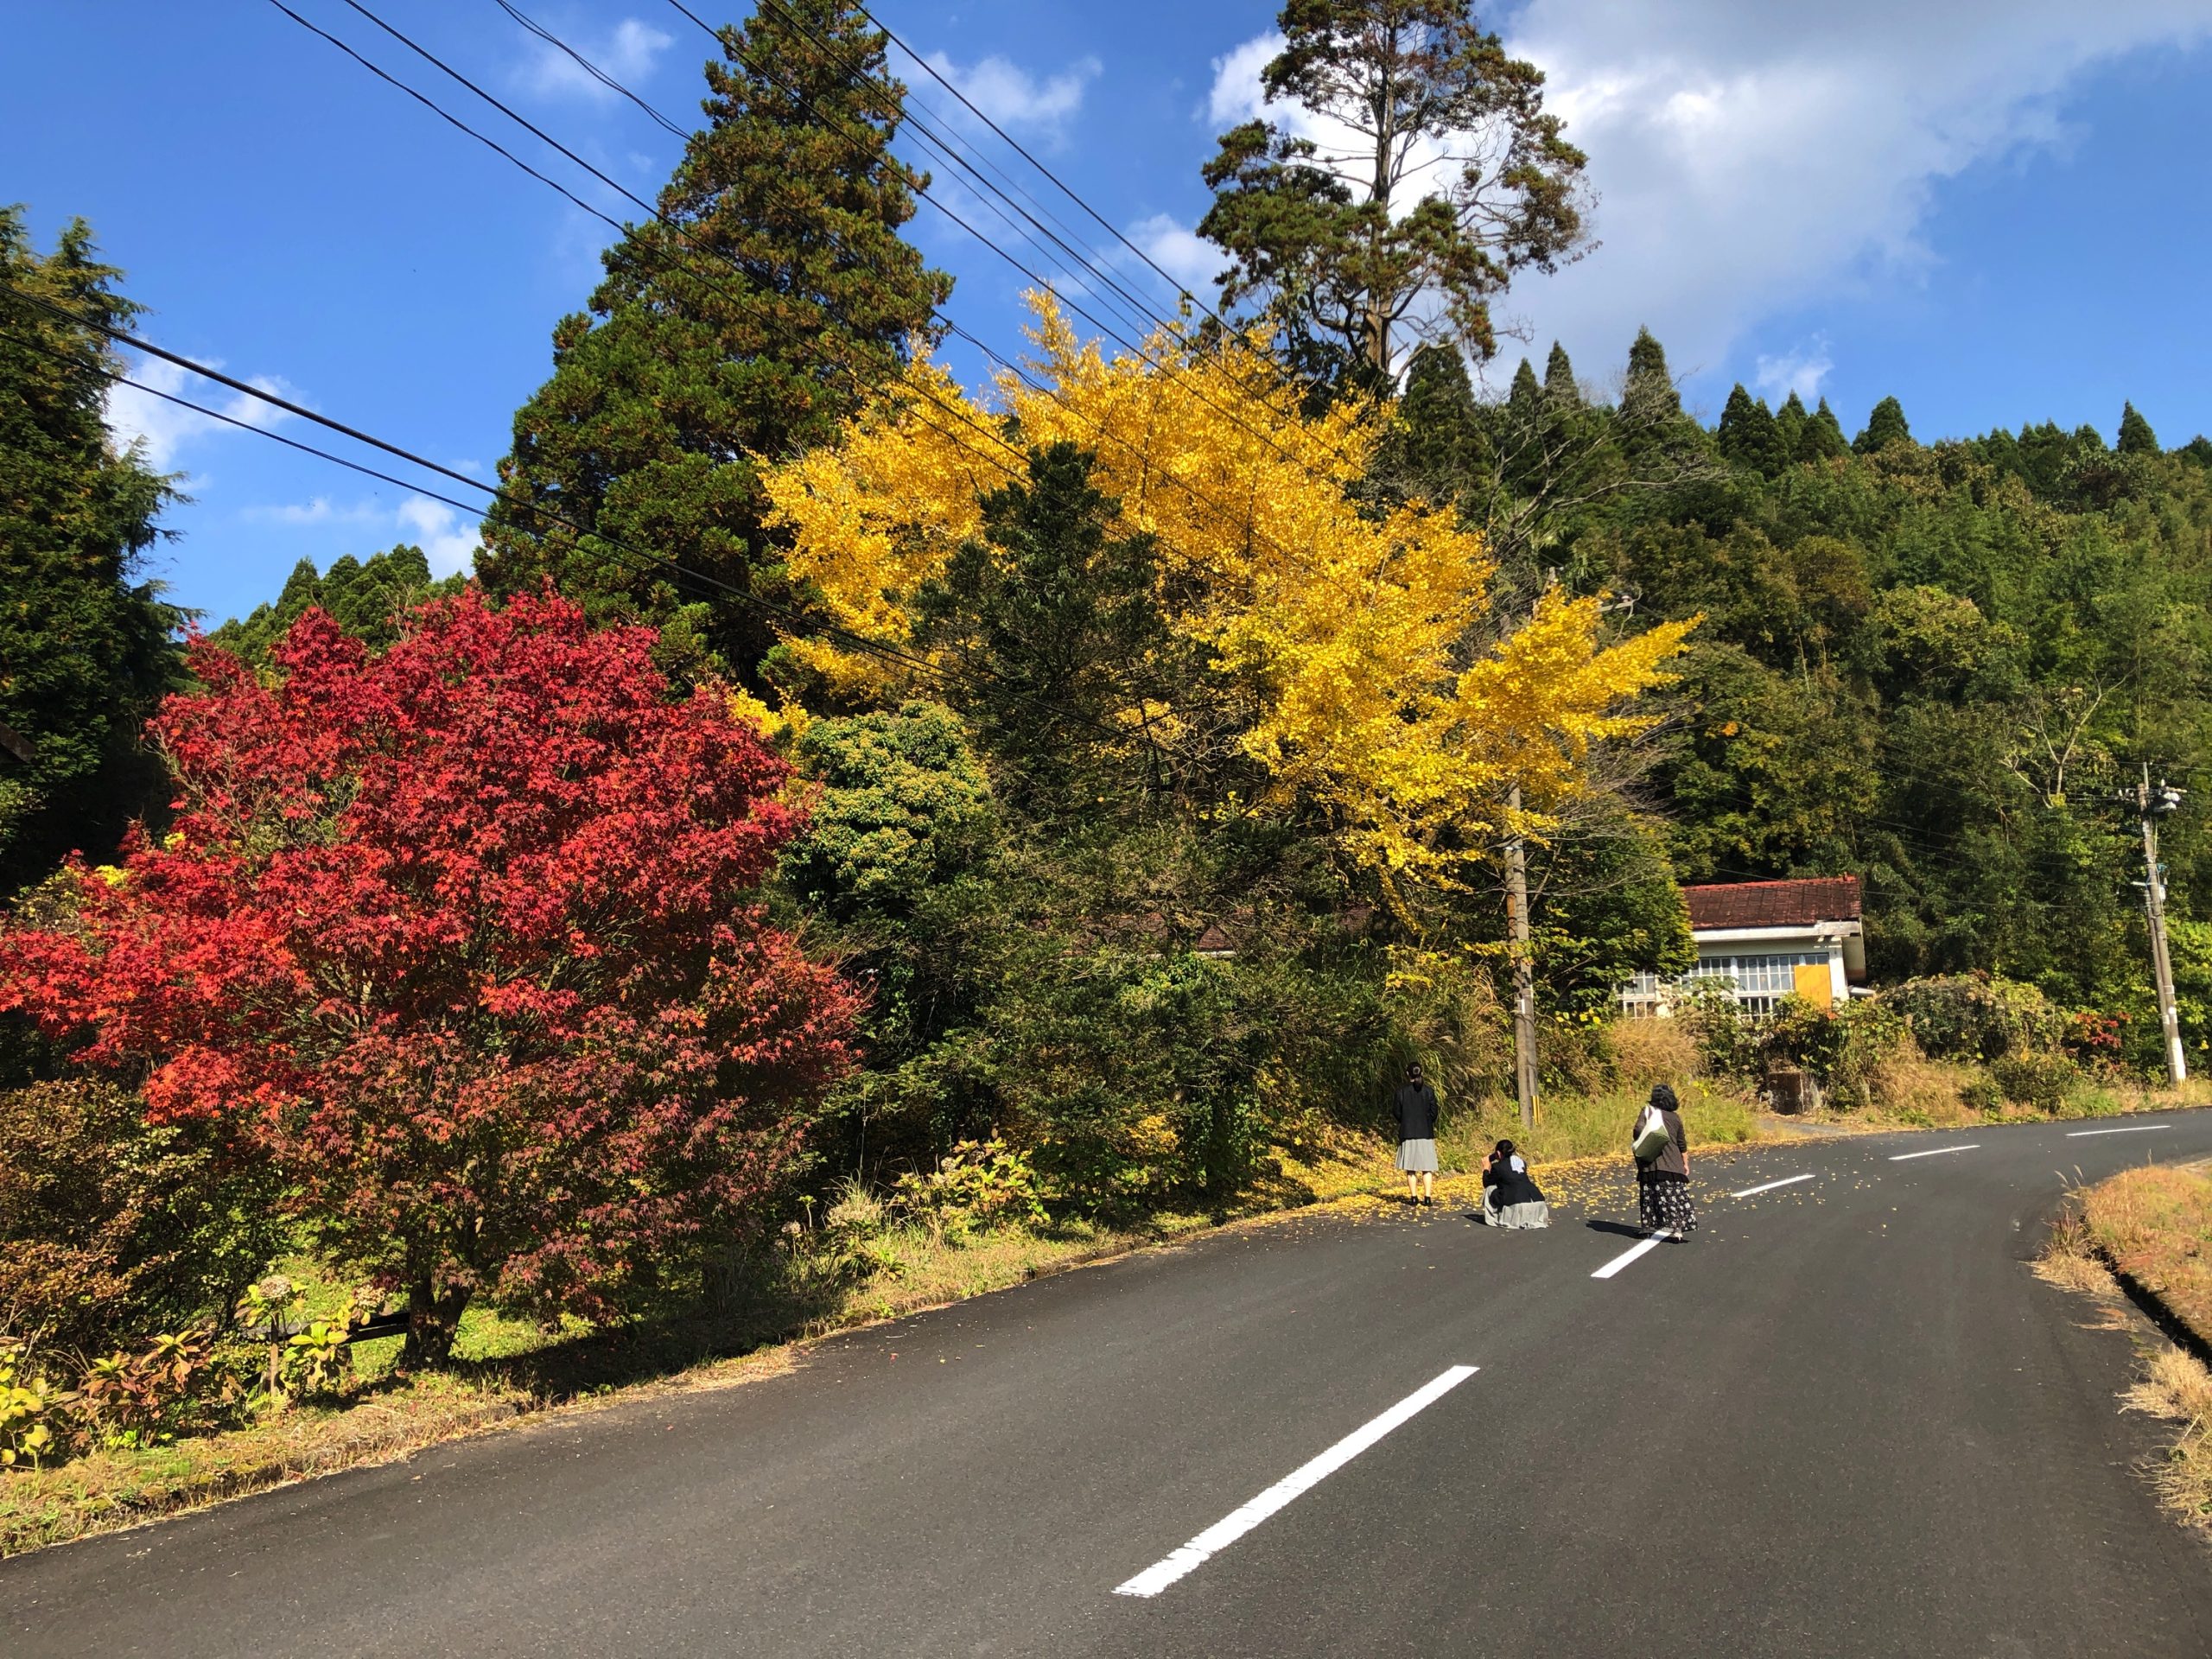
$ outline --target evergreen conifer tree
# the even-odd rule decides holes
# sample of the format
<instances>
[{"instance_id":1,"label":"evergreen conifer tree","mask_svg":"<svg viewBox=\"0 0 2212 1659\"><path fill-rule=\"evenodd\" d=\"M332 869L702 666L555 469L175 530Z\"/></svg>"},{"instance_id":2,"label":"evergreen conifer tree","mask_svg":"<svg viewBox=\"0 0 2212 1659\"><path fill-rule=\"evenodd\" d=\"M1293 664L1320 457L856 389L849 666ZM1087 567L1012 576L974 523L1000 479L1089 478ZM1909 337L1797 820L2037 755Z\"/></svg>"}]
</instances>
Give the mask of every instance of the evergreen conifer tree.
<instances>
[{"instance_id":1,"label":"evergreen conifer tree","mask_svg":"<svg viewBox=\"0 0 2212 1659\"><path fill-rule=\"evenodd\" d=\"M2154 433L2147 420L2129 403L2125 403L2118 434L2117 450L2123 454L2156 454L2161 452Z\"/></svg>"},{"instance_id":2,"label":"evergreen conifer tree","mask_svg":"<svg viewBox=\"0 0 2212 1659\"><path fill-rule=\"evenodd\" d=\"M1798 458L1799 446L1808 416L1797 392L1793 389L1783 404L1775 414L1776 430L1786 461L1795 461Z\"/></svg>"},{"instance_id":3,"label":"evergreen conifer tree","mask_svg":"<svg viewBox=\"0 0 2212 1659\"><path fill-rule=\"evenodd\" d=\"M1823 461L1840 458L1850 453L1850 446L1827 400L1821 398L1814 413L1808 418L1800 435L1793 454L1798 461Z\"/></svg>"},{"instance_id":4,"label":"evergreen conifer tree","mask_svg":"<svg viewBox=\"0 0 2212 1659\"><path fill-rule=\"evenodd\" d=\"M742 589L779 585L778 554L764 531L756 462L827 441L874 387L893 375L951 284L899 237L925 179L890 154L899 120L883 114L883 86L860 85L854 65L883 83L885 38L849 0L781 0L724 31L724 59L706 65L708 118L659 194L660 218L635 225L602 257L607 274L583 312L556 327L554 375L516 416L513 449L500 468L510 494L487 518L480 574L495 593L530 588L548 576L594 616L632 615L658 623L673 653L695 642L727 670L753 670L774 638L758 612L727 598L709 598L613 543L671 556ZM533 503L588 528L585 534L531 512Z\"/></svg>"},{"instance_id":5,"label":"evergreen conifer tree","mask_svg":"<svg viewBox=\"0 0 2212 1659\"><path fill-rule=\"evenodd\" d=\"M1468 499L1486 480L1491 457L1464 357L1448 345L1420 347L1409 365L1406 388L1377 464L1377 472L1401 490L1437 502Z\"/></svg>"},{"instance_id":6,"label":"evergreen conifer tree","mask_svg":"<svg viewBox=\"0 0 2212 1659\"><path fill-rule=\"evenodd\" d=\"M1569 358L1562 345L1555 340L1549 353L1543 385L1546 401L1556 411L1570 411L1582 408L1582 401Z\"/></svg>"},{"instance_id":7,"label":"evergreen conifer tree","mask_svg":"<svg viewBox=\"0 0 2212 1659\"><path fill-rule=\"evenodd\" d=\"M1669 373L1663 347L1647 328L1640 328L1630 351L1621 405L1623 417L1637 424L1655 423L1681 415L1681 398Z\"/></svg>"},{"instance_id":8,"label":"evergreen conifer tree","mask_svg":"<svg viewBox=\"0 0 2212 1659\"><path fill-rule=\"evenodd\" d=\"M1732 390L1719 424L1717 440L1723 458L1737 465L1746 467L1770 477L1778 474L1789 461L1789 454L1781 442L1776 421L1763 399L1753 399L1739 382Z\"/></svg>"},{"instance_id":9,"label":"evergreen conifer tree","mask_svg":"<svg viewBox=\"0 0 2212 1659\"><path fill-rule=\"evenodd\" d=\"M1910 442L1910 429L1900 403L1893 397L1886 397L1875 405L1870 415L1867 425L1853 442L1852 449L1861 456L1875 454L1892 442Z\"/></svg>"},{"instance_id":10,"label":"evergreen conifer tree","mask_svg":"<svg viewBox=\"0 0 2212 1659\"><path fill-rule=\"evenodd\" d=\"M161 601L158 583L136 581L144 556L162 534L155 521L175 492L135 451L118 452L103 422L112 352L103 337L0 291L0 898L40 876L72 849L99 860L111 853L130 818L166 800L165 773L138 739L158 699L181 681L180 658L169 635L184 614ZM88 227L79 219L63 230L50 257L30 246L19 208L0 207L0 283L112 327L125 327L138 308L113 290L118 270L100 262Z\"/></svg>"},{"instance_id":11,"label":"evergreen conifer tree","mask_svg":"<svg viewBox=\"0 0 2212 1659\"><path fill-rule=\"evenodd\" d=\"M1511 380L1504 405L1499 445L1503 480L1515 492L1525 495L1541 490L1548 472L1544 454L1548 422L1543 390L1529 359L1522 357Z\"/></svg>"}]
</instances>

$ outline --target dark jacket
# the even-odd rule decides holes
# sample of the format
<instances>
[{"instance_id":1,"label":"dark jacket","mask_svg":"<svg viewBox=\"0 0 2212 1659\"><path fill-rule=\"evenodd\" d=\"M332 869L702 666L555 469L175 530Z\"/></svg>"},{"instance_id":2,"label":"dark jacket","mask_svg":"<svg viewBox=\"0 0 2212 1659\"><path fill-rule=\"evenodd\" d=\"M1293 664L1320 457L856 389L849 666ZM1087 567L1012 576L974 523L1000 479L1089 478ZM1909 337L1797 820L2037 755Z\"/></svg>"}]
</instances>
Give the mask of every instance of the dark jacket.
<instances>
[{"instance_id":1,"label":"dark jacket","mask_svg":"<svg viewBox=\"0 0 2212 1659\"><path fill-rule=\"evenodd\" d=\"M1395 1109L1401 1141L1435 1138L1440 1108L1438 1098L1433 1088L1425 1081L1404 1084L1396 1091Z\"/></svg>"},{"instance_id":2,"label":"dark jacket","mask_svg":"<svg viewBox=\"0 0 2212 1659\"><path fill-rule=\"evenodd\" d=\"M1485 1165L1483 1174L1484 1187L1495 1191L1494 1201L1500 1208L1526 1203L1541 1203L1546 1201L1541 1190L1526 1170L1514 1171L1510 1159L1494 1159Z\"/></svg>"},{"instance_id":3,"label":"dark jacket","mask_svg":"<svg viewBox=\"0 0 2212 1659\"><path fill-rule=\"evenodd\" d=\"M1686 1130L1679 1112L1663 1109L1661 1114L1669 1136L1669 1143L1657 1157L1638 1166L1640 1175L1661 1179L1686 1181L1689 1179L1686 1156L1688 1146Z\"/></svg>"}]
</instances>

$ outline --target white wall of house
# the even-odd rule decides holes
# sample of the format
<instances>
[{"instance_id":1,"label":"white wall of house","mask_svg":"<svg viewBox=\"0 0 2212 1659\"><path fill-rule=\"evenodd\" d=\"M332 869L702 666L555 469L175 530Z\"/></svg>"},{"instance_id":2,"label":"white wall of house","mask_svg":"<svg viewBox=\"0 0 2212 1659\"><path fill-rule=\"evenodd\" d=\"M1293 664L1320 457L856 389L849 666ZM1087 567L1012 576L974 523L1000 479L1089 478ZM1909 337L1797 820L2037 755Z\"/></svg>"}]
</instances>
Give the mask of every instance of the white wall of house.
<instances>
[{"instance_id":1,"label":"white wall of house","mask_svg":"<svg viewBox=\"0 0 2212 1659\"><path fill-rule=\"evenodd\" d=\"M1729 981L1738 1001L1754 1014L1771 1014L1783 997L1801 988L1800 968L1817 969L1824 976L1829 1003L1839 1005L1848 997L1850 979L1863 974L1863 925L1847 920L1785 926L1693 930L1700 961L1686 979L1719 978ZM1665 1015L1672 987L1652 974L1639 974L1624 988L1620 999L1624 1012L1631 1015Z\"/></svg>"}]
</instances>

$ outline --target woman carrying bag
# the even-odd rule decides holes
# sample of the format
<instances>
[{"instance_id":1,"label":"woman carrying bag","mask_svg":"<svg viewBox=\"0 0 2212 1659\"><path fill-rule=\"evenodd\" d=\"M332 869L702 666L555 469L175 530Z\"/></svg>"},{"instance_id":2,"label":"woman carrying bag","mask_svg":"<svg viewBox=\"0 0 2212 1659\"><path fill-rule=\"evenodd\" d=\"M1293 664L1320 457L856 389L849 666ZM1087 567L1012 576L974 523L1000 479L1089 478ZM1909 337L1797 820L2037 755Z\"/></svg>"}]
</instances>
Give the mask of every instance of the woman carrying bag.
<instances>
[{"instance_id":1,"label":"woman carrying bag","mask_svg":"<svg viewBox=\"0 0 2212 1659\"><path fill-rule=\"evenodd\" d=\"M1669 1084L1656 1084L1632 1133L1632 1150L1636 1158L1640 1217L1645 1229L1682 1243L1696 1227L1697 1217L1690 1197L1687 1138L1675 1093Z\"/></svg>"}]
</instances>

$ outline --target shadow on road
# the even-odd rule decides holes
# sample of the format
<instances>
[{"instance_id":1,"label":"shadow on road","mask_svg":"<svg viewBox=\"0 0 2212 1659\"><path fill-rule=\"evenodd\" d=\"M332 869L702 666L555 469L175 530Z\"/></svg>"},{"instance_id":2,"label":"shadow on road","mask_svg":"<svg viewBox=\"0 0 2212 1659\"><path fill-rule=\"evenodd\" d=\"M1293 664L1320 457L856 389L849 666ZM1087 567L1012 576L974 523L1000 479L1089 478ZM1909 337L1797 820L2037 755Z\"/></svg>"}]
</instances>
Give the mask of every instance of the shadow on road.
<instances>
[{"instance_id":1,"label":"shadow on road","mask_svg":"<svg viewBox=\"0 0 2212 1659\"><path fill-rule=\"evenodd\" d=\"M1640 1240L1649 1236L1647 1229L1638 1225L1631 1225L1612 1221L1595 1218L1586 1221L1585 1225L1588 1230L1601 1233Z\"/></svg>"}]
</instances>

